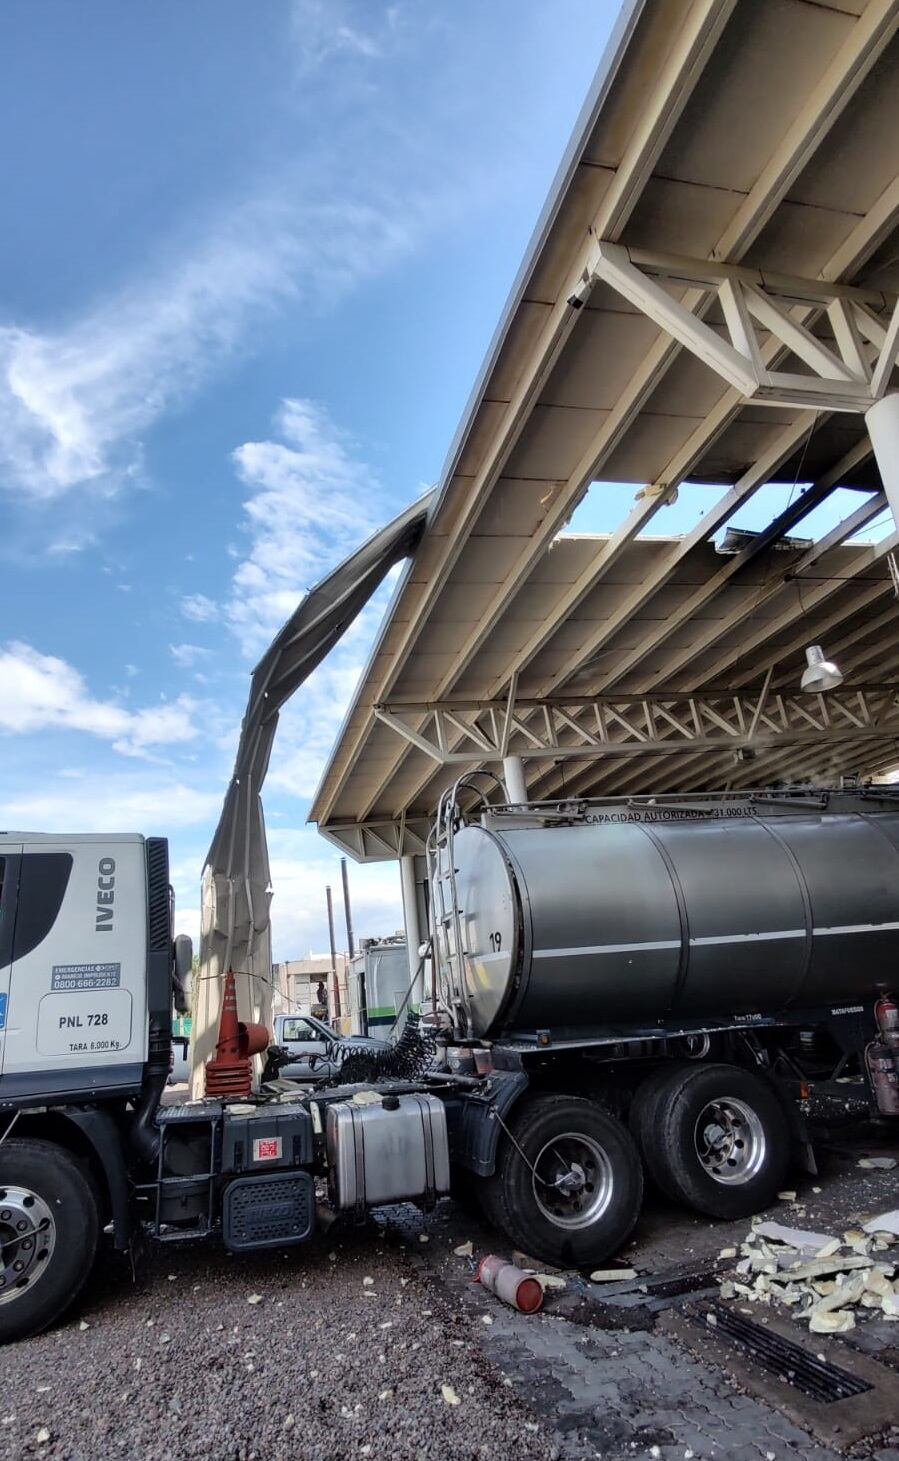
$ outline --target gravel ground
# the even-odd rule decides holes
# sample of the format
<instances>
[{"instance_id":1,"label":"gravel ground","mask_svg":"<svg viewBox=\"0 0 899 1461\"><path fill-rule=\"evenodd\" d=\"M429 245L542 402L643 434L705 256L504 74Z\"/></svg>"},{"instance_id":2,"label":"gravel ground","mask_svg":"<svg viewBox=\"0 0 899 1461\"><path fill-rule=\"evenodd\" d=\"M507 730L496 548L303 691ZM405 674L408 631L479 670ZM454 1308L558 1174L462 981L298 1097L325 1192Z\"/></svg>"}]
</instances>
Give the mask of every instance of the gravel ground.
<instances>
[{"instance_id":1,"label":"gravel ground","mask_svg":"<svg viewBox=\"0 0 899 1461\"><path fill-rule=\"evenodd\" d=\"M679 1461L690 1451L697 1461L840 1461L833 1450L779 1412L762 1381L748 1395L709 1354L692 1355L656 1325L657 1314L622 1314L611 1324L607 1291L575 1274L565 1275L566 1290L548 1292L545 1313L527 1318L506 1308L472 1281L473 1262L455 1249L470 1241L476 1256L504 1246L479 1217L454 1202L443 1202L429 1215L409 1205L387 1210L364 1228L338 1232L292 1251L232 1258L217 1244L149 1247L135 1281L122 1258L104 1260L77 1311L53 1331L3 1350L0 1390L0 1459L38 1457L46 1461L104 1461L117 1457L272 1461L276 1458L469 1461L526 1457L530 1461L637 1461L637 1457ZM865 1150L899 1154L899 1145L856 1133L854 1141L821 1151L821 1174L791 1178L797 1198L776 1204L770 1216L837 1234L848 1223L899 1201L899 1171L868 1172L857 1165ZM620 1256L648 1280L681 1266L711 1268L723 1243L738 1243L749 1224L711 1223L650 1195L633 1240ZM865 1324L855 1335L815 1341L836 1363L848 1347L883 1357L887 1387L899 1366L894 1326ZM899 1436L878 1429L858 1451L882 1461L899 1461Z\"/></svg>"},{"instance_id":2,"label":"gravel ground","mask_svg":"<svg viewBox=\"0 0 899 1461\"><path fill-rule=\"evenodd\" d=\"M92 1461L121 1456L145 1458L246 1458L303 1457L305 1461L341 1461L358 1456L380 1461L432 1457L453 1461L484 1456L550 1458L553 1445L500 1370L485 1358L477 1325L437 1283L412 1265L401 1247L370 1228L295 1251L231 1259L218 1247L171 1247L150 1253L134 1287L126 1272L98 1274L77 1314L49 1333L4 1349L0 1403L0 1457Z\"/></svg>"}]
</instances>

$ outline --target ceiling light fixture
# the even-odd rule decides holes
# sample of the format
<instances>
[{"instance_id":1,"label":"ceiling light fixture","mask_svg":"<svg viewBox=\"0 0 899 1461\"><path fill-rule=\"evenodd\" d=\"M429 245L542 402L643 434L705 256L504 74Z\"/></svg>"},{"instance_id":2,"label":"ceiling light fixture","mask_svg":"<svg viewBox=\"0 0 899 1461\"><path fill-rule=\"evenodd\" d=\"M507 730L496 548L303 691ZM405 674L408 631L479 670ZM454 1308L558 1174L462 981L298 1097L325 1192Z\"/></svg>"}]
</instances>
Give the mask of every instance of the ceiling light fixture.
<instances>
[{"instance_id":1,"label":"ceiling light fixture","mask_svg":"<svg viewBox=\"0 0 899 1461\"><path fill-rule=\"evenodd\" d=\"M801 691L808 693L816 693L837 688L843 683L843 675L835 663L826 659L823 648L819 645L812 645L805 649L807 664L801 678Z\"/></svg>"}]
</instances>

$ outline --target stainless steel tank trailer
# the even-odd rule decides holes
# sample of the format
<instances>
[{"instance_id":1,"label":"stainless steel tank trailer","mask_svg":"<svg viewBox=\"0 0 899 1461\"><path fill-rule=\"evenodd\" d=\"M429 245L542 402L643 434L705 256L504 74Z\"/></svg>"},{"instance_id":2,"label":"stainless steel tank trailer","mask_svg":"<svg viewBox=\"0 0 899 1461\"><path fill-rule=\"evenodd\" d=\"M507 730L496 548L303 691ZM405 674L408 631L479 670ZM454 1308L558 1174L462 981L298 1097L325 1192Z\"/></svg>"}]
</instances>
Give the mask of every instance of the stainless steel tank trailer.
<instances>
[{"instance_id":1,"label":"stainless steel tank trailer","mask_svg":"<svg viewBox=\"0 0 899 1461\"><path fill-rule=\"evenodd\" d=\"M181 1007L190 949L174 939L165 841L138 837L0 836L0 1340L45 1328L74 1300L90 1270L105 1228L120 1251L144 1234L165 1242L216 1235L233 1251L301 1244L326 1216L360 1221L371 1208L407 1199L426 1205L466 1187L510 1243L553 1265L592 1267L620 1249L638 1217L646 1174L673 1199L714 1218L746 1217L769 1204L796 1161L813 1170L812 1138L819 1122L899 1115L899 1013L891 997L899 955L899 796L890 790L761 792L731 796L492 806L482 776L465 777L442 799L428 845L431 942L420 966L422 1015L413 1011L386 1054L352 1051L311 1090L278 1077L288 1053L271 1046L260 1083L251 1084L249 1055L269 1043L266 1031L240 1024L229 983L218 1045L203 1100L161 1105L170 1054L172 1001Z\"/></svg>"}]
</instances>

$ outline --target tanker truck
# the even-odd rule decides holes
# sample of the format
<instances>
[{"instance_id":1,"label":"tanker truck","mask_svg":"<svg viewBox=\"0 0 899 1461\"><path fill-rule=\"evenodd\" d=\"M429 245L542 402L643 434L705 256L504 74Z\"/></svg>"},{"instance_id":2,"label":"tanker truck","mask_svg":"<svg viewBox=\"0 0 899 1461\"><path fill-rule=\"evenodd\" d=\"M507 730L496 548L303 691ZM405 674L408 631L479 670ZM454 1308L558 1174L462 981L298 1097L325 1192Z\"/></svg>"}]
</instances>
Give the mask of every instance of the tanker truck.
<instances>
[{"instance_id":1,"label":"tanker truck","mask_svg":"<svg viewBox=\"0 0 899 1461\"><path fill-rule=\"evenodd\" d=\"M410 1199L426 1208L451 1191L473 1195L508 1242L554 1266L593 1266L617 1252L637 1221L647 1177L674 1200L713 1218L747 1217L768 1205L797 1161L813 1171L814 1132L836 1120L897 1115L897 1011L892 999L899 953L899 797L889 790L764 792L697 799L654 798L494 806L476 777L466 777L442 798L428 845L431 932L402 1034L383 1051L334 1050L317 1081L299 1087L279 1075L290 1053L270 1044L260 1076L251 1080L250 1052L268 1044L266 1033L240 1024L227 980L219 1044L202 1099L165 1104L173 1003L182 1007L191 949L175 937L165 840L138 836L0 836L0 1341L45 1329L74 1302L105 1242L124 1253L150 1238L163 1243L215 1238L235 1253L304 1244L326 1223L363 1221L370 1210Z\"/></svg>"}]
</instances>

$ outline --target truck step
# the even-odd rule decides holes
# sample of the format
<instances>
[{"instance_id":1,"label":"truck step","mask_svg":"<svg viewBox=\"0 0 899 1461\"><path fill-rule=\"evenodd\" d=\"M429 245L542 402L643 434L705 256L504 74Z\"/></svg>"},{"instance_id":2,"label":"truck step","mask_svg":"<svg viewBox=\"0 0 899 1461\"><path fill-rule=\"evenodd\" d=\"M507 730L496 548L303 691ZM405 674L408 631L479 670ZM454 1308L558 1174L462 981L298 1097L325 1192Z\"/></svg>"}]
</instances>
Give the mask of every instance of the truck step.
<instances>
[{"instance_id":1,"label":"truck step","mask_svg":"<svg viewBox=\"0 0 899 1461\"><path fill-rule=\"evenodd\" d=\"M225 1192L222 1213L222 1235L225 1246L234 1252L297 1244L306 1240L312 1234L315 1218L315 1190L313 1178L308 1172L273 1173L238 1178L231 1182Z\"/></svg>"}]
</instances>

